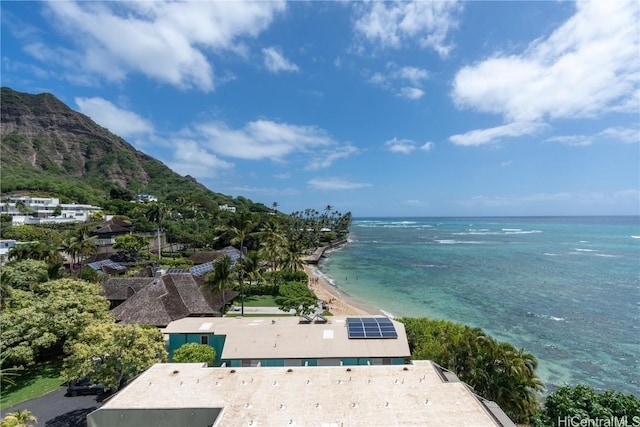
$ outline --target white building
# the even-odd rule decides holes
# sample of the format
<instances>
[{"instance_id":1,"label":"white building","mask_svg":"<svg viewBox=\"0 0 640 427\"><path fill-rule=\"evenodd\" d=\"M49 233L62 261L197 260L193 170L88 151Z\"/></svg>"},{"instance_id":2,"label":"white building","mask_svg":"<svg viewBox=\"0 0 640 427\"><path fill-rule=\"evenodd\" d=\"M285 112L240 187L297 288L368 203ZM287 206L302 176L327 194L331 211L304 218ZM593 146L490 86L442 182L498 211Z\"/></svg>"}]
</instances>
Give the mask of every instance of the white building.
<instances>
[{"instance_id":1,"label":"white building","mask_svg":"<svg viewBox=\"0 0 640 427\"><path fill-rule=\"evenodd\" d=\"M91 220L91 215L102 210L102 208L86 204L60 203L60 199L51 197L47 198L42 197L20 196L3 198L0 204L0 214L4 214L12 216L12 225L54 223L73 222L85 222ZM58 209L60 214L56 215Z\"/></svg>"},{"instance_id":2,"label":"white building","mask_svg":"<svg viewBox=\"0 0 640 427\"><path fill-rule=\"evenodd\" d=\"M236 212L236 207L234 206L229 206L226 204L222 205L219 205L218 209L234 213Z\"/></svg>"},{"instance_id":3,"label":"white building","mask_svg":"<svg viewBox=\"0 0 640 427\"><path fill-rule=\"evenodd\" d=\"M8 254L11 249L15 247L17 243L16 240L10 239L3 239L1 240L0 241L0 265L4 264L8 259Z\"/></svg>"},{"instance_id":4,"label":"white building","mask_svg":"<svg viewBox=\"0 0 640 427\"><path fill-rule=\"evenodd\" d=\"M495 403L480 398L453 374L443 375L442 368L429 361L414 361L410 364L381 366L288 367L209 368L199 364L155 364L87 417L89 427L117 426L121 427L172 426L215 427L248 426L322 426L326 427L355 426L368 427L409 426L432 427L451 426L495 427L516 427L513 423Z\"/></svg>"},{"instance_id":5,"label":"white building","mask_svg":"<svg viewBox=\"0 0 640 427\"><path fill-rule=\"evenodd\" d=\"M158 198L154 196L147 194L139 194L135 196L134 196L132 200L130 201L135 202L142 203L157 202Z\"/></svg>"}]
</instances>

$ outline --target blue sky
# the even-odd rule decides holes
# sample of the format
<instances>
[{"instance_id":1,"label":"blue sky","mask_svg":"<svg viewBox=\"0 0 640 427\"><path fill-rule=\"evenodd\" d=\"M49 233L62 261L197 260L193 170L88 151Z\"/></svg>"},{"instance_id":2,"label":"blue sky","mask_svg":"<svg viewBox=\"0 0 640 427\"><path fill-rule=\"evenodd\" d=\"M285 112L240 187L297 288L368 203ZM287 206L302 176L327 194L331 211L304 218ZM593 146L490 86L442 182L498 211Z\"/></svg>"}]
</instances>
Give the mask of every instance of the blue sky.
<instances>
[{"instance_id":1,"label":"blue sky","mask_svg":"<svg viewBox=\"0 0 640 427\"><path fill-rule=\"evenodd\" d=\"M640 2L616 0L612 1L458 2L161 2L2 2L2 85L28 93L49 92L182 175L191 175L214 191L248 198L287 212L329 206L357 216L524 215L640 214Z\"/></svg>"}]
</instances>

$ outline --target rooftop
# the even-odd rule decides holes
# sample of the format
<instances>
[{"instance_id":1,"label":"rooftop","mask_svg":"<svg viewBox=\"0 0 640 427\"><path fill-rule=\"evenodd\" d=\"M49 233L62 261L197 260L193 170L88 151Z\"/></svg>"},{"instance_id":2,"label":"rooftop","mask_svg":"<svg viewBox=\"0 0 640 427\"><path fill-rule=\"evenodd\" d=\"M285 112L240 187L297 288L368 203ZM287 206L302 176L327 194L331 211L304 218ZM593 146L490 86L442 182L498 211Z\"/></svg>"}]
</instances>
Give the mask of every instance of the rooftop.
<instances>
[{"instance_id":1,"label":"rooftop","mask_svg":"<svg viewBox=\"0 0 640 427\"><path fill-rule=\"evenodd\" d=\"M108 401L99 411L108 411L116 418L122 426L133 425L128 418L134 419L136 410L217 408L222 410L208 412L214 416L208 423L217 427L232 426L400 426L515 426L507 419L498 420L504 413L494 405L484 404L463 382L444 382L438 374L436 366L429 361L414 361L413 365L285 368L208 368L198 364L156 364ZM498 414L493 415L490 408Z\"/></svg>"},{"instance_id":2,"label":"rooftop","mask_svg":"<svg viewBox=\"0 0 640 427\"><path fill-rule=\"evenodd\" d=\"M226 335L223 352L220 357L222 360L245 359L294 359L315 358L319 359L361 357L381 358L388 357L410 357L410 351L403 323L392 321L399 337L390 339L348 339L346 317L327 316L328 322L302 322L296 317L211 317L185 318L171 322L162 332L167 333L190 333Z\"/></svg>"}]
</instances>

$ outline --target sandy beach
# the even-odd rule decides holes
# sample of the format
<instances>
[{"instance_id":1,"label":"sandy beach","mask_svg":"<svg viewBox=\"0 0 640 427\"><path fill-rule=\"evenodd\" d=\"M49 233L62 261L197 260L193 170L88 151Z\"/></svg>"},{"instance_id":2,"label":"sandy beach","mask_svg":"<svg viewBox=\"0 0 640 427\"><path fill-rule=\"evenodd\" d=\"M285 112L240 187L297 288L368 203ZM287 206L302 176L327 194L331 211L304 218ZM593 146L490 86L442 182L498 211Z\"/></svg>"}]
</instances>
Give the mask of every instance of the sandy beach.
<instances>
[{"instance_id":1,"label":"sandy beach","mask_svg":"<svg viewBox=\"0 0 640 427\"><path fill-rule=\"evenodd\" d=\"M330 283L317 271L315 267L305 264L304 269L309 278L308 285L318 298L327 302L328 310L334 315L339 316L354 315L358 316L377 315L385 315L381 311L357 301L344 293Z\"/></svg>"}]
</instances>

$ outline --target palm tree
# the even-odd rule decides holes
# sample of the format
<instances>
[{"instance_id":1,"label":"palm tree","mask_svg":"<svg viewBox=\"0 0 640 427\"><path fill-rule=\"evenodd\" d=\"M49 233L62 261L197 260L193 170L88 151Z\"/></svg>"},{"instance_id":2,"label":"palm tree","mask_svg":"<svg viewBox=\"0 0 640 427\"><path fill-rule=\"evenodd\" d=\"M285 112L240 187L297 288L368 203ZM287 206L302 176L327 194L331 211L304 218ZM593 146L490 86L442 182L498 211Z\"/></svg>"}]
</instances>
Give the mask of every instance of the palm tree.
<instances>
[{"instance_id":1,"label":"palm tree","mask_svg":"<svg viewBox=\"0 0 640 427\"><path fill-rule=\"evenodd\" d=\"M30 427L32 422L37 423L37 419L30 411L25 409L26 410L22 410L6 414L2 420L0 425L3 427Z\"/></svg>"},{"instance_id":2,"label":"palm tree","mask_svg":"<svg viewBox=\"0 0 640 427\"><path fill-rule=\"evenodd\" d=\"M230 240L231 244L239 244L240 256L239 269L240 267L239 276L241 291L241 315L244 316L244 261L245 249L244 244L246 240L251 234L255 226L255 217L247 210L243 210L232 216L231 220L227 225L223 227L223 230L229 233L233 236Z\"/></svg>"},{"instance_id":3,"label":"palm tree","mask_svg":"<svg viewBox=\"0 0 640 427\"><path fill-rule=\"evenodd\" d=\"M261 267L261 259L258 251L249 251L244 259L243 271L244 271L249 282L249 295L251 295L251 284L255 282L259 283L264 280L260 271Z\"/></svg>"},{"instance_id":4,"label":"palm tree","mask_svg":"<svg viewBox=\"0 0 640 427\"><path fill-rule=\"evenodd\" d=\"M62 251L66 252L72 259L72 264L80 263L80 268L79 275L82 271L82 260L88 255L95 253L97 249L96 247L95 236L90 236L89 230L87 226L82 226L77 229L67 234L67 235L63 241L61 247Z\"/></svg>"},{"instance_id":5,"label":"palm tree","mask_svg":"<svg viewBox=\"0 0 640 427\"><path fill-rule=\"evenodd\" d=\"M303 249L302 242L295 240L289 240L285 252L283 262L283 268L295 271L302 270L303 268L302 253Z\"/></svg>"},{"instance_id":6,"label":"palm tree","mask_svg":"<svg viewBox=\"0 0 640 427\"><path fill-rule=\"evenodd\" d=\"M222 299L221 316L223 316L226 307L225 292L232 282L232 276L231 261L229 257L225 255L219 260L215 262L213 271L208 275L206 280L203 285L206 288L210 289L212 293L216 292L220 295Z\"/></svg>"},{"instance_id":7,"label":"palm tree","mask_svg":"<svg viewBox=\"0 0 640 427\"><path fill-rule=\"evenodd\" d=\"M278 202L273 202L272 205L272 210L274 214L277 212Z\"/></svg>"},{"instance_id":8,"label":"palm tree","mask_svg":"<svg viewBox=\"0 0 640 427\"><path fill-rule=\"evenodd\" d=\"M150 204L146 211L146 215L149 221L155 222L157 225L158 263L160 266L161 262L161 244L162 246L161 237L161 230L162 224L167 214L167 208L165 204L156 202Z\"/></svg>"},{"instance_id":9,"label":"palm tree","mask_svg":"<svg viewBox=\"0 0 640 427\"><path fill-rule=\"evenodd\" d=\"M286 237L280 230L277 223L274 221L267 221L259 233L260 239L261 251L264 259L270 263L271 268L273 271L277 270L279 262L283 257L286 245Z\"/></svg>"}]
</instances>

